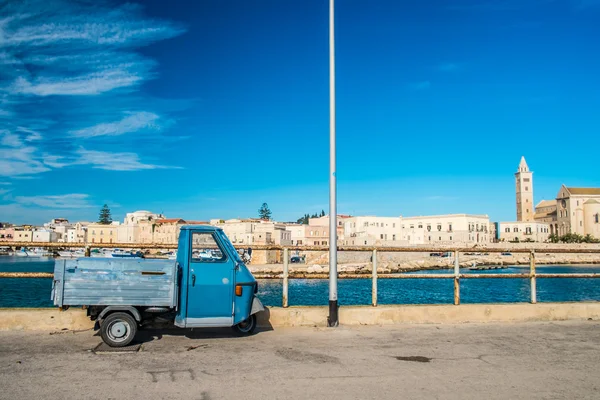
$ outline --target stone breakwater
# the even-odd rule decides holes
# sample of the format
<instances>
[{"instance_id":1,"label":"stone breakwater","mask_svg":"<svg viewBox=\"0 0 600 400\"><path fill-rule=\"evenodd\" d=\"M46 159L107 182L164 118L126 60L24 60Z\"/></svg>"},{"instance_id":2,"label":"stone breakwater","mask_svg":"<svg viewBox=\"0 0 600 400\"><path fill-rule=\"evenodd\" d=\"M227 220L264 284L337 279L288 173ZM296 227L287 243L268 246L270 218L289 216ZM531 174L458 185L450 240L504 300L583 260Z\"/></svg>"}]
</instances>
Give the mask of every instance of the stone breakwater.
<instances>
[{"instance_id":1,"label":"stone breakwater","mask_svg":"<svg viewBox=\"0 0 600 400\"><path fill-rule=\"evenodd\" d=\"M427 270L450 269L454 267L454 257L425 257L400 260L391 260L384 255L378 260L377 273L397 273ZM486 255L460 255L459 264L461 268L485 266L530 265L529 254L519 253L508 255L501 255L497 253ZM586 264L600 264L600 254L546 254L541 252L536 254L536 265L563 265ZM323 276L327 275L330 267L325 263L310 263L308 264L289 264L289 276L295 278ZM372 262L348 262L338 264L338 272L340 276L349 275L372 274ZM250 270L259 278L282 278L283 264L267 264L265 265L249 265Z\"/></svg>"}]
</instances>

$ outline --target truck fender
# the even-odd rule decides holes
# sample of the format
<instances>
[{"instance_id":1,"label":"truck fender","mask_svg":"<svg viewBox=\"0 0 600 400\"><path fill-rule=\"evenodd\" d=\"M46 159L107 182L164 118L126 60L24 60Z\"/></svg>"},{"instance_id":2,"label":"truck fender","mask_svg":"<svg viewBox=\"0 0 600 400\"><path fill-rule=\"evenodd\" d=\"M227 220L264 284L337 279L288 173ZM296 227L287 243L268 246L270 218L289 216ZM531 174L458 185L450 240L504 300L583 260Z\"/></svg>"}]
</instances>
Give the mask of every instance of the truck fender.
<instances>
[{"instance_id":1,"label":"truck fender","mask_svg":"<svg viewBox=\"0 0 600 400\"><path fill-rule=\"evenodd\" d=\"M142 318L141 319L141 314L139 312L135 307L129 306L107 306L107 307L103 309L100 313L97 318L97 320L101 320L109 313L116 311L123 311L128 312L134 317L137 322L141 322Z\"/></svg>"},{"instance_id":2,"label":"truck fender","mask_svg":"<svg viewBox=\"0 0 600 400\"><path fill-rule=\"evenodd\" d=\"M254 297L252 303L250 314L251 315L255 314L259 312L264 311L265 308L264 307L260 300L256 297Z\"/></svg>"}]
</instances>

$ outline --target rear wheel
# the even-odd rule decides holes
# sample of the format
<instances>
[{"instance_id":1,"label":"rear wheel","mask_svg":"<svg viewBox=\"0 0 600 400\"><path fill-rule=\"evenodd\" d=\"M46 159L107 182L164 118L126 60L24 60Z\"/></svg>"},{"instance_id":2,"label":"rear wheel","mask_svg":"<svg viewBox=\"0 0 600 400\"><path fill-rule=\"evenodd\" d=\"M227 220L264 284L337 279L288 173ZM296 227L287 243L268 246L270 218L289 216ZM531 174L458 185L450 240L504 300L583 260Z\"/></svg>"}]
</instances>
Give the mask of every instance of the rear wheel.
<instances>
[{"instance_id":1,"label":"rear wheel","mask_svg":"<svg viewBox=\"0 0 600 400\"><path fill-rule=\"evenodd\" d=\"M248 335L252 334L255 330L257 325L257 319L255 314L253 314L243 321L233 327L234 331L239 334L244 335Z\"/></svg>"},{"instance_id":2,"label":"rear wheel","mask_svg":"<svg viewBox=\"0 0 600 400\"><path fill-rule=\"evenodd\" d=\"M103 319L100 328L101 337L106 344L112 347L123 347L129 345L134 338L137 332L137 323L133 317L130 314L122 312L116 312Z\"/></svg>"}]
</instances>

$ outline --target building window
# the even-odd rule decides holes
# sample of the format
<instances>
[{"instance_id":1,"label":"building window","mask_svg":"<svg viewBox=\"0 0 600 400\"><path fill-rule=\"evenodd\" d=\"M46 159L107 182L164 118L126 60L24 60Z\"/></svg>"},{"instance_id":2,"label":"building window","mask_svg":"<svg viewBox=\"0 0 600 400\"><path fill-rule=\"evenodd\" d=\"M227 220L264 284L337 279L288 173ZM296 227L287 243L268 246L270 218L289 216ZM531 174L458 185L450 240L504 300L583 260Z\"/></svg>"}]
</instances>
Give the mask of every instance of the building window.
<instances>
[{"instance_id":1,"label":"building window","mask_svg":"<svg viewBox=\"0 0 600 400\"><path fill-rule=\"evenodd\" d=\"M577 206L579 206L579 201L577 201Z\"/></svg>"},{"instance_id":2,"label":"building window","mask_svg":"<svg viewBox=\"0 0 600 400\"><path fill-rule=\"evenodd\" d=\"M382 240L384 239L384 235L382 233L380 236L381 241Z\"/></svg>"},{"instance_id":3,"label":"building window","mask_svg":"<svg viewBox=\"0 0 600 400\"><path fill-rule=\"evenodd\" d=\"M418 228L422 229L423 227L424 226L420 223L419 222Z\"/></svg>"},{"instance_id":4,"label":"building window","mask_svg":"<svg viewBox=\"0 0 600 400\"><path fill-rule=\"evenodd\" d=\"M514 227L513 230L513 232L518 232L519 231L518 227Z\"/></svg>"},{"instance_id":5,"label":"building window","mask_svg":"<svg viewBox=\"0 0 600 400\"><path fill-rule=\"evenodd\" d=\"M409 227L410 229L414 229L414 225L410 225Z\"/></svg>"},{"instance_id":6,"label":"building window","mask_svg":"<svg viewBox=\"0 0 600 400\"><path fill-rule=\"evenodd\" d=\"M528 191L528 186L525 186L525 191Z\"/></svg>"},{"instance_id":7,"label":"building window","mask_svg":"<svg viewBox=\"0 0 600 400\"><path fill-rule=\"evenodd\" d=\"M452 232L452 224L449 224L448 227L449 232Z\"/></svg>"},{"instance_id":8,"label":"building window","mask_svg":"<svg viewBox=\"0 0 600 400\"><path fill-rule=\"evenodd\" d=\"M310 231L310 236L313 236L314 232L312 231Z\"/></svg>"},{"instance_id":9,"label":"building window","mask_svg":"<svg viewBox=\"0 0 600 400\"><path fill-rule=\"evenodd\" d=\"M323 245L327 245L327 241L323 241L322 243Z\"/></svg>"},{"instance_id":10,"label":"building window","mask_svg":"<svg viewBox=\"0 0 600 400\"><path fill-rule=\"evenodd\" d=\"M583 226L583 221L580 221L580 227Z\"/></svg>"},{"instance_id":11,"label":"building window","mask_svg":"<svg viewBox=\"0 0 600 400\"><path fill-rule=\"evenodd\" d=\"M508 227L506 227L505 230L505 232L509 233L510 232L510 228Z\"/></svg>"},{"instance_id":12,"label":"building window","mask_svg":"<svg viewBox=\"0 0 600 400\"><path fill-rule=\"evenodd\" d=\"M367 241L364 241L364 245L367 245Z\"/></svg>"},{"instance_id":13,"label":"building window","mask_svg":"<svg viewBox=\"0 0 600 400\"><path fill-rule=\"evenodd\" d=\"M439 241L443 240L441 239L443 238L439 237Z\"/></svg>"},{"instance_id":14,"label":"building window","mask_svg":"<svg viewBox=\"0 0 600 400\"><path fill-rule=\"evenodd\" d=\"M364 222L364 227L368 227L368 222Z\"/></svg>"},{"instance_id":15,"label":"building window","mask_svg":"<svg viewBox=\"0 0 600 400\"><path fill-rule=\"evenodd\" d=\"M395 223L391 224L393 225L393 228L395 228Z\"/></svg>"},{"instance_id":16,"label":"building window","mask_svg":"<svg viewBox=\"0 0 600 400\"><path fill-rule=\"evenodd\" d=\"M392 236L392 240L395 241L396 240L396 236L394 233Z\"/></svg>"},{"instance_id":17,"label":"building window","mask_svg":"<svg viewBox=\"0 0 600 400\"><path fill-rule=\"evenodd\" d=\"M440 231L442 230L442 225L440 224L437 225L437 230Z\"/></svg>"},{"instance_id":18,"label":"building window","mask_svg":"<svg viewBox=\"0 0 600 400\"><path fill-rule=\"evenodd\" d=\"M528 182L531 180L528 178L524 178L523 180L524 182Z\"/></svg>"},{"instance_id":19,"label":"building window","mask_svg":"<svg viewBox=\"0 0 600 400\"><path fill-rule=\"evenodd\" d=\"M428 241L431 241L431 236L428 236Z\"/></svg>"},{"instance_id":20,"label":"building window","mask_svg":"<svg viewBox=\"0 0 600 400\"><path fill-rule=\"evenodd\" d=\"M599 223L600 215L598 213L594 216L595 222L596 224Z\"/></svg>"},{"instance_id":21,"label":"building window","mask_svg":"<svg viewBox=\"0 0 600 400\"><path fill-rule=\"evenodd\" d=\"M449 239L451 242L453 240L452 236L450 236Z\"/></svg>"}]
</instances>

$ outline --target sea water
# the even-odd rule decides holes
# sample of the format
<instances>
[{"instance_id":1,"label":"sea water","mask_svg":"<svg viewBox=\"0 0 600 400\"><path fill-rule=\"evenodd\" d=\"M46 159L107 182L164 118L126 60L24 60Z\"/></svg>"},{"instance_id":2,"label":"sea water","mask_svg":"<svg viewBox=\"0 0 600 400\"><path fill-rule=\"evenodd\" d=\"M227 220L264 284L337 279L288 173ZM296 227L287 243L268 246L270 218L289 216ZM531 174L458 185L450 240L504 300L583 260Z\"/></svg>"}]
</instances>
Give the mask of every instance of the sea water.
<instances>
[{"instance_id":1,"label":"sea water","mask_svg":"<svg viewBox=\"0 0 600 400\"><path fill-rule=\"evenodd\" d=\"M453 304L453 279L378 279L378 304ZM530 279L462 279L461 284L461 303L529 302L530 298ZM0 307L53 307L50 298L52 283L51 279L0 278ZM537 278L537 302L587 301L600 301L600 279L569 279ZM304 279L289 279L289 305L328 305L328 280ZM372 283L370 279L338 279L338 296L340 305L370 305ZM55 261L51 258L25 258L1 256L0 261L0 272L53 272ZM266 306L282 306L282 280L259 280L258 296ZM541 265L536 267L536 273L600 273L600 265L577 265L545 266ZM461 270L461 273L528 273L529 266L512 266L504 269L480 271ZM437 270L417 272L421 274L449 272Z\"/></svg>"}]
</instances>

